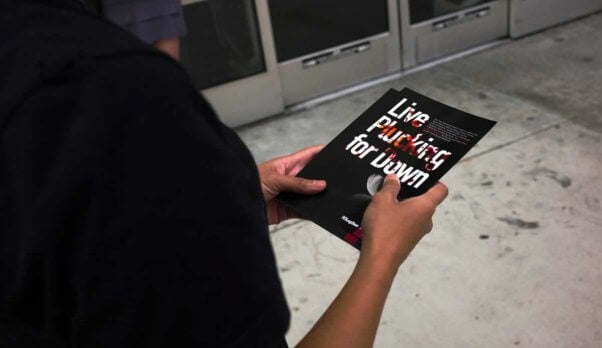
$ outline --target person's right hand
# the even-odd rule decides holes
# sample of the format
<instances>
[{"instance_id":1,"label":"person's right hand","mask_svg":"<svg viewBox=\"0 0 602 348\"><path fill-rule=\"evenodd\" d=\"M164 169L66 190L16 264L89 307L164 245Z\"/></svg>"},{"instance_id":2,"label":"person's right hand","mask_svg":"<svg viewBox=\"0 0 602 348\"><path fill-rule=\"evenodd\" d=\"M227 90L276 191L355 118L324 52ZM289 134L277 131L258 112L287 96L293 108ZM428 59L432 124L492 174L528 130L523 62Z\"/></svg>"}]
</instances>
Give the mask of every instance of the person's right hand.
<instances>
[{"instance_id":1,"label":"person's right hand","mask_svg":"<svg viewBox=\"0 0 602 348\"><path fill-rule=\"evenodd\" d=\"M448 193L447 187L443 183L438 183L425 193L399 202L397 198L400 188L400 183L397 176L391 174L386 177L381 190L375 194L372 201L365 211L362 222L362 245L360 259L374 261L395 273L401 264L424 235L432 230L432 217L436 208L446 197Z\"/></svg>"},{"instance_id":2,"label":"person's right hand","mask_svg":"<svg viewBox=\"0 0 602 348\"><path fill-rule=\"evenodd\" d=\"M435 208L447 197L447 187L439 182L423 195L407 199L401 202L397 201L400 185L397 175L389 175L385 179L382 189L375 194L363 217L362 223L363 235L359 261L349 279L337 297L310 331L299 344L298 347L372 347L386 298L391 287L398 268L416 244L432 227L432 218Z\"/></svg>"}]
</instances>

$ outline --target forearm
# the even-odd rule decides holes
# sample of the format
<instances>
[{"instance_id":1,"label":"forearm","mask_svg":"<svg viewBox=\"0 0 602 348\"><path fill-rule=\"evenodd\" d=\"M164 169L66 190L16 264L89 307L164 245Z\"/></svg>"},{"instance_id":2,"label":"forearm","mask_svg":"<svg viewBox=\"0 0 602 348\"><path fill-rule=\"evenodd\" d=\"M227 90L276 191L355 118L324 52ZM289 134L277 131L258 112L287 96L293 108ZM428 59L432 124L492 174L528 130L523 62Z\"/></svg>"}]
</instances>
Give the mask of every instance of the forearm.
<instances>
[{"instance_id":1,"label":"forearm","mask_svg":"<svg viewBox=\"0 0 602 348\"><path fill-rule=\"evenodd\" d=\"M381 190L375 194L362 219L363 237L360 258L355 269L350 278L335 300L298 346L315 348L328 347L372 347L385 301L398 268L423 236L432 229L432 216L436 207L447 197L447 188L442 184L438 183L422 195L399 202L397 198L400 190L400 183L396 175L388 175L385 179Z\"/></svg>"},{"instance_id":2,"label":"forearm","mask_svg":"<svg viewBox=\"0 0 602 348\"><path fill-rule=\"evenodd\" d=\"M388 263L374 258L361 258L347 283L333 302L316 324L297 346L300 347L344 347L348 348L359 347L372 347L385 301L397 270Z\"/></svg>"}]
</instances>

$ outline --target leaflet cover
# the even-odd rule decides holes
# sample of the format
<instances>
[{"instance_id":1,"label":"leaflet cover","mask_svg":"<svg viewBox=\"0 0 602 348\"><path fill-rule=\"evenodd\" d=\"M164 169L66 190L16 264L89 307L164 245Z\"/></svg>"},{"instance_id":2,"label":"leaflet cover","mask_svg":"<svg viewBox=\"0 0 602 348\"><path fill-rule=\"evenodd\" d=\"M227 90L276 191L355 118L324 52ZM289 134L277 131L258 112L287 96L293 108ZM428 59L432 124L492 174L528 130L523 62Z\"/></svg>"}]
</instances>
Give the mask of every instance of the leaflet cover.
<instances>
[{"instance_id":1,"label":"leaflet cover","mask_svg":"<svg viewBox=\"0 0 602 348\"><path fill-rule=\"evenodd\" d=\"M399 200L422 194L439 181L442 176L453 166L494 126L496 122L469 114L436 101L405 87L401 92L391 89L331 141L297 176L312 179L322 179L328 181L326 190L316 195L308 196L287 193L279 196L280 200L302 215L358 249L361 249L361 221L364 211L375 193L379 190L386 175L392 173L398 176L401 184Z\"/></svg>"}]
</instances>

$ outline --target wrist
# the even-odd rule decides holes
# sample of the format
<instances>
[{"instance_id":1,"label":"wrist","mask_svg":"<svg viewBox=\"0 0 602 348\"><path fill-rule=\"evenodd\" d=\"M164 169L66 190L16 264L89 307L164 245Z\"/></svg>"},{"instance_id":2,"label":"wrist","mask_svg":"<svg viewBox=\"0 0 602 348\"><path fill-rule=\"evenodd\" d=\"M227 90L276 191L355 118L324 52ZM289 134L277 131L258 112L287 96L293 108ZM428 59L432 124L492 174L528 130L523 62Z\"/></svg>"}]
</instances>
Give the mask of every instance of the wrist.
<instances>
[{"instance_id":1,"label":"wrist","mask_svg":"<svg viewBox=\"0 0 602 348\"><path fill-rule=\"evenodd\" d=\"M401 262L395 255L387 255L383 253L374 253L366 251L362 251L356 267L359 271L364 271L377 280L382 281L392 280L396 275Z\"/></svg>"}]
</instances>

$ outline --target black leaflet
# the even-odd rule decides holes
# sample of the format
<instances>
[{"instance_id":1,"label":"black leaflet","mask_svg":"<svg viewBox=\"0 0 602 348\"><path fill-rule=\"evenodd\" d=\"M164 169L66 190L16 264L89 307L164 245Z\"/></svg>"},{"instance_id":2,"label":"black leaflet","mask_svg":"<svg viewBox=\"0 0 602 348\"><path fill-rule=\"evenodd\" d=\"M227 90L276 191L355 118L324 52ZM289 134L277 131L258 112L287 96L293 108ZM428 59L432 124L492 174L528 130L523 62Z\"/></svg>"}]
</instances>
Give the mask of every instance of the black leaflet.
<instances>
[{"instance_id":1,"label":"black leaflet","mask_svg":"<svg viewBox=\"0 0 602 348\"><path fill-rule=\"evenodd\" d=\"M305 178L327 180L327 189L318 195L308 196L293 194L281 194L279 199L302 215L359 249L361 248L361 220L365 209L387 174L396 174L401 182L400 200L426 192L453 166L494 126L496 122L466 113L426 97L406 87L401 92L391 89L331 141L298 175Z\"/></svg>"}]
</instances>

